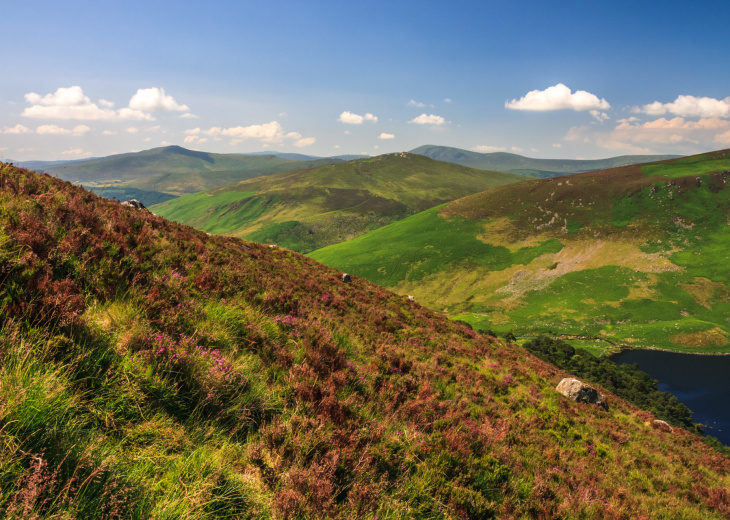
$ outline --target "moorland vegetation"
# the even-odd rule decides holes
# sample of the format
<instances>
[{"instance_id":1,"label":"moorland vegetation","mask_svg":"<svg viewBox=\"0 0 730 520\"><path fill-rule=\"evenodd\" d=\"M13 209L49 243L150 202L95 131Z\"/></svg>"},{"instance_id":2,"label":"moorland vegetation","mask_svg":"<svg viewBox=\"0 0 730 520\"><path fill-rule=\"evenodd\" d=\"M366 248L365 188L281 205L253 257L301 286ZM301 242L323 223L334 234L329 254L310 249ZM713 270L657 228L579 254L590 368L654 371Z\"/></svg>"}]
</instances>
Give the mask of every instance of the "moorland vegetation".
<instances>
[{"instance_id":1,"label":"moorland vegetation","mask_svg":"<svg viewBox=\"0 0 730 520\"><path fill-rule=\"evenodd\" d=\"M553 389L567 373L513 345L478 333L359 277L343 284L341 273L292 251L206 233L99 197L67 182L4 164L0 168L0 514L9 519L34 518L444 518L722 518L730 515L730 460L683 427L667 432L653 428L653 414L608 393L610 410L568 400Z\"/></svg>"}]
</instances>

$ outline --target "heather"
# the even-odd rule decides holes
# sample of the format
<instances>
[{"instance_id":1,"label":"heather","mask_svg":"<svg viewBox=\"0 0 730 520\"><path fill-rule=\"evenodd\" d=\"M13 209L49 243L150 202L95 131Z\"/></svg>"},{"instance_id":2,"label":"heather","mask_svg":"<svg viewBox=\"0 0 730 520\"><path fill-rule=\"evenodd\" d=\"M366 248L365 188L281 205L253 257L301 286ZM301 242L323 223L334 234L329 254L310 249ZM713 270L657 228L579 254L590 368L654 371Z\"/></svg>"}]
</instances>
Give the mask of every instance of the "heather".
<instances>
[{"instance_id":1,"label":"heather","mask_svg":"<svg viewBox=\"0 0 730 520\"><path fill-rule=\"evenodd\" d=\"M356 276L345 285L339 272L289 250L213 235L124 207L51 177L2 164L0 172L0 513L8 518L718 518L730 516L730 460L684 428L663 432L652 427L653 415L609 394L610 412L566 400L553 389L566 373L514 345L482 335Z\"/></svg>"}]
</instances>

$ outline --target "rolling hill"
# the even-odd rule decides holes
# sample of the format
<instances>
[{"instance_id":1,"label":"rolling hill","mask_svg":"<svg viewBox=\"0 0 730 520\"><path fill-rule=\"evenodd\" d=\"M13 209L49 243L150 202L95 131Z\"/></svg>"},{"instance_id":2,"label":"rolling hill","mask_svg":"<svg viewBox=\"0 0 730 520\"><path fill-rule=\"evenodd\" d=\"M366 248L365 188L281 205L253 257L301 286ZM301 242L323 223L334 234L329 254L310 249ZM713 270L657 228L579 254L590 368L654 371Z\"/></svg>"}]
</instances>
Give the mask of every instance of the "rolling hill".
<instances>
[{"instance_id":1,"label":"rolling hill","mask_svg":"<svg viewBox=\"0 0 730 520\"><path fill-rule=\"evenodd\" d=\"M441 203L497 186L524 180L522 176L507 173L479 170L437 161L416 154L398 153L308 169L269 175L204 192L185 196L154 206L151 210L162 216L213 233L245 237L254 241L274 243L301 252L307 252L327 245L341 242Z\"/></svg>"},{"instance_id":2,"label":"rolling hill","mask_svg":"<svg viewBox=\"0 0 730 520\"><path fill-rule=\"evenodd\" d=\"M538 159L530 158L515 154L503 152L482 153L442 146L424 145L410 152L422 155L438 160L481 169L503 171L539 178L554 177L570 174L670 159L681 157L672 155L639 155L621 156L597 160Z\"/></svg>"},{"instance_id":3,"label":"rolling hill","mask_svg":"<svg viewBox=\"0 0 730 520\"><path fill-rule=\"evenodd\" d=\"M131 188L153 193L160 192L176 196L205 190L242 180L272 173L310 167L318 165L343 163L340 159L319 159L304 161L292 160L269 155L218 154L194 151L177 146L168 146L139 152L115 155L107 157L49 165L43 167L43 171L71 182L76 182L99 191L105 190L105 196L115 196L117 191ZM151 203L159 202L148 199Z\"/></svg>"},{"instance_id":4,"label":"rolling hill","mask_svg":"<svg viewBox=\"0 0 730 520\"><path fill-rule=\"evenodd\" d=\"M584 339L594 351L624 345L695 352L730 352L730 274L728 270L730 234L730 151L725 150L699 156L532 181L497 188L434 208L352 240L310 253L314 259L406 294L416 295L417 301L481 328L527 336L543 334Z\"/></svg>"},{"instance_id":5,"label":"rolling hill","mask_svg":"<svg viewBox=\"0 0 730 520\"><path fill-rule=\"evenodd\" d=\"M197 519L314 518L444 519L449 518L656 518L721 519L730 515L730 459L682 427L670 428L655 421L654 416L608 393L608 409L569 400L553 389L566 374L514 345L499 342L357 277L344 284L340 273L292 251L205 233L104 199L55 178L0 164L0 487L0 516L10 519L109 518L193 518Z\"/></svg>"}]
</instances>

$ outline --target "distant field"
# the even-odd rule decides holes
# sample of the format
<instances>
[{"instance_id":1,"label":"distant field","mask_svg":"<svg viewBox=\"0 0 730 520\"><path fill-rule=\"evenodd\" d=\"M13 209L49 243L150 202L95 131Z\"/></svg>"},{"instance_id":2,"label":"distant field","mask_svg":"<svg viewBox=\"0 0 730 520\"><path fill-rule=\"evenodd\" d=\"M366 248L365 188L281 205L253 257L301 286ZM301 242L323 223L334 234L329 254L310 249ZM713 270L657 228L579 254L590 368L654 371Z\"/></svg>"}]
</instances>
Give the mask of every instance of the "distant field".
<instances>
[{"instance_id":1,"label":"distant field","mask_svg":"<svg viewBox=\"0 0 730 520\"><path fill-rule=\"evenodd\" d=\"M355 240L312 252L312 258L415 297L419 302L485 330L527 336L542 334L583 337L593 352L613 349L613 344L691 352L730 352L730 175L730 152L724 151L674 161L533 181L504 187L456 201L367 234Z\"/></svg>"}]
</instances>

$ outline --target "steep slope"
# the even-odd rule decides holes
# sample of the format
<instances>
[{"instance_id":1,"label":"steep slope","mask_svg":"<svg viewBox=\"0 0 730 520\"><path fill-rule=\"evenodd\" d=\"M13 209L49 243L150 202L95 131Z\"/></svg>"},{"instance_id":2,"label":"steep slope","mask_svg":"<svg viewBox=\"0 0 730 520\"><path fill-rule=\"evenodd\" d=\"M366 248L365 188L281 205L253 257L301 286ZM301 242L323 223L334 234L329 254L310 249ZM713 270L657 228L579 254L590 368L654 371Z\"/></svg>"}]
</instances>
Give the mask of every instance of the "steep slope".
<instances>
[{"instance_id":1,"label":"steep slope","mask_svg":"<svg viewBox=\"0 0 730 520\"><path fill-rule=\"evenodd\" d=\"M0 477L0 514L7 518L556 518L723 518L730 514L730 460L679 427L667 432L653 428L651 416L609 395L610 411L567 400L552 389L565 374L516 347L483 336L357 277L344 285L338 273L294 252L215 236L120 206L56 179L0 165Z\"/></svg>"},{"instance_id":2,"label":"steep slope","mask_svg":"<svg viewBox=\"0 0 730 520\"><path fill-rule=\"evenodd\" d=\"M674 155L644 155L622 156L597 160L537 159L530 158L515 154L503 152L482 153L442 146L425 145L410 151L413 153L423 155L438 160L462 165L474 168L503 171L541 178L552 177L642 163L666 160L681 157Z\"/></svg>"},{"instance_id":3,"label":"steep slope","mask_svg":"<svg viewBox=\"0 0 730 520\"><path fill-rule=\"evenodd\" d=\"M533 181L498 188L436 208L346 243L313 252L311 257L401 292L416 295L420 302L482 327L528 335L543 333L586 337L592 345L607 348L620 344L698 352L730 352L730 326L725 318L730 312L730 276L727 272L730 212L730 154L727 150L675 160Z\"/></svg>"},{"instance_id":4,"label":"steep slope","mask_svg":"<svg viewBox=\"0 0 730 520\"><path fill-rule=\"evenodd\" d=\"M179 195L201 191L262 175L325 164L335 164L344 162L338 159L318 159L307 161L296 161L268 155L257 155L219 154L193 151L177 146L169 146L133 153L129 153L94 159L44 166L43 171L72 182L78 182L86 186L107 190L128 188Z\"/></svg>"},{"instance_id":5,"label":"steep slope","mask_svg":"<svg viewBox=\"0 0 730 520\"><path fill-rule=\"evenodd\" d=\"M275 243L294 250L305 252L347 240L435 205L490 188L523 180L521 176L500 172L489 172L436 161L415 154L399 153L315 168L266 176L205 192L187 196L154 206L152 210L161 216L214 233L245 237L255 241Z\"/></svg>"}]
</instances>

